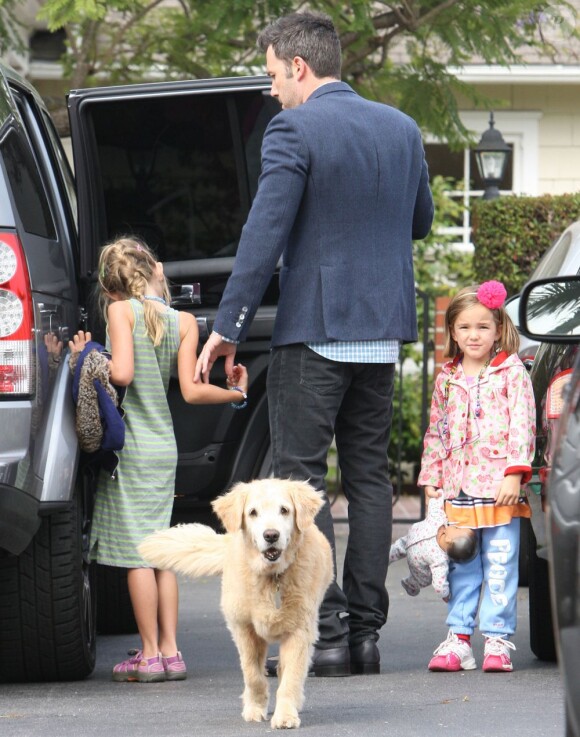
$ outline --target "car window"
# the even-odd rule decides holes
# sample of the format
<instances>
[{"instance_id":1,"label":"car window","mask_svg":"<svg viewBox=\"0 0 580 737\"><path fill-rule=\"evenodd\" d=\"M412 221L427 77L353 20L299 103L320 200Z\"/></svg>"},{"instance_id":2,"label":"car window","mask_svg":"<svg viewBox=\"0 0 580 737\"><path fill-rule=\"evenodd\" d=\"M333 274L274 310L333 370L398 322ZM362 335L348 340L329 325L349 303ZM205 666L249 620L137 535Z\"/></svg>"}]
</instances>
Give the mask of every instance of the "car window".
<instances>
[{"instance_id":1,"label":"car window","mask_svg":"<svg viewBox=\"0 0 580 737\"><path fill-rule=\"evenodd\" d=\"M0 148L6 169L16 207L25 231L44 238L51 239L57 237L47 198L32 152L23 139L22 132L12 128L0 143Z\"/></svg>"},{"instance_id":2,"label":"car window","mask_svg":"<svg viewBox=\"0 0 580 737\"><path fill-rule=\"evenodd\" d=\"M572 234L566 231L551 247L542 258L532 275L531 280L551 277L559 275L566 260L572 243Z\"/></svg>"},{"instance_id":3,"label":"car window","mask_svg":"<svg viewBox=\"0 0 580 737\"><path fill-rule=\"evenodd\" d=\"M61 173L69 204L71 214L77 227L78 227L78 217L76 191L74 179L69 162L65 155L63 147L50 117L43 110L43 114L44 129L48 134L51 144L49 149L53 154L56 159L58 171Z\"/></svg>"},{"instance_id":4,"label":"car window","mask_svg":"<svg viewBox=\"0 0 580 737\"><path fill-rule=\"evenodd\" d=\"M102 192L105 238L111 239L123 234L140 235L155 249L159 258L165 262L234 256L243 226L255 192L260 169L260 145L265 127L279 108L273 99L258 89L232 94L203 94L149 97L135 100L104 100L91 107L89 112L96 142L98 168L92 174L100 180L98 190Z\"/></svg>"}]
</instances>

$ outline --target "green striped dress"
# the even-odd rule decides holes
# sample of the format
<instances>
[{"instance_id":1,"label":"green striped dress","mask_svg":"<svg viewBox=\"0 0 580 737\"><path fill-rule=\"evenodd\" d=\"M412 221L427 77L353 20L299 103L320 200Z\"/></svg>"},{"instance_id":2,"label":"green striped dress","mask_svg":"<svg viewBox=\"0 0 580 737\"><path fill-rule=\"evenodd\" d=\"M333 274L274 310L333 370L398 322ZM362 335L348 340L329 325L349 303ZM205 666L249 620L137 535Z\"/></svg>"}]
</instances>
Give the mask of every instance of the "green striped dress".
<instances>
[{"instance_id":1,"label":"green striped dress","mask_svg":"<svg viewBox=\"0 0 580 737\"><path fill-rule=\"evenodd\" d=\"M165 313L166 329L160 345L155 348L146 333L143 306L139 300L130 299L136 321L133 332L134 352L134 379L127 389L123 404L126 432L124 448L118 453L119 461L116 478L112 479L107 472L101 471L95 503L90 543L91 559L105 565L129 568L151 567L137 554L136 546L149 534L157 530L169 527L173 504L177 451L172 419L166 397L171 373L176 367L179 342L179 313L171 308Z\"/></svg>"}]
</instances>

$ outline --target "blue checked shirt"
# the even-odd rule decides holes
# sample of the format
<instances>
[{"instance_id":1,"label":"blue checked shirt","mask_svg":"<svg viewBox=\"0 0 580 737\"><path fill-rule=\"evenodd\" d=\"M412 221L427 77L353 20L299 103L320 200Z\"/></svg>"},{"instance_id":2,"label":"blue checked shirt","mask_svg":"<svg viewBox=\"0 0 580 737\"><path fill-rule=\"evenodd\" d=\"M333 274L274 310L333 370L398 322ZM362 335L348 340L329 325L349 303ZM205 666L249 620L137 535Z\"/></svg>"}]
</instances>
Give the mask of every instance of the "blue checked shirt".
<instances>
[{"instance_id":1,"label":"blue checked shirt","mask_svg":"<svg viewBox=\"0 0 580 737\"><path fill-rule=\"evenodd\" d=\"M319 342L305 343L308 347L323 357L333 361L349 363L397 363L399 356L400 344L398 340L376 340L372 341L351 341Z\"/></svg>"}]
</instances>

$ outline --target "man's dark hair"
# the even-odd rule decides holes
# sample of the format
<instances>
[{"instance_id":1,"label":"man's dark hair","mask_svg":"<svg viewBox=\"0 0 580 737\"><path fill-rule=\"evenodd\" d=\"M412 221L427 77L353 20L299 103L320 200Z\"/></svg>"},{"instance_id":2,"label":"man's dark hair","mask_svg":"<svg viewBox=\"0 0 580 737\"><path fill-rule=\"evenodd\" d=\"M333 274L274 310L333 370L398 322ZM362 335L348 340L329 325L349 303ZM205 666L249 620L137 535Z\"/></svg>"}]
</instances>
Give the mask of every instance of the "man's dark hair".
<instances>
[{"instance_id":1,"label":"man's dark hair","mask_svg":"<svg viewBox=\"0 0 580 737\"><path fill-rule=\"evenodd\" d=\"M450 544L447 554L450 559L456 562L469 562L475 557L478 551L478 539L474 530L470 529L464 529L464 536L456 539Z\"/></svg>"},{"instance_id":2,"label":"man's dark hair","mask_svg":"<svg viewBox=\"0 0 580 737\"><path fill-rule=\"evenodd\" d=\"M289 67L294 57L299 56L306 62L317 78L332 77L340 80L341 70L341 48L339 38L330 16L305 12L289 14L278 19L266 27L260 34L257 40L258 47L264 52L271 46L277 58L284 61Z\"/></svg>"}]
</instances>

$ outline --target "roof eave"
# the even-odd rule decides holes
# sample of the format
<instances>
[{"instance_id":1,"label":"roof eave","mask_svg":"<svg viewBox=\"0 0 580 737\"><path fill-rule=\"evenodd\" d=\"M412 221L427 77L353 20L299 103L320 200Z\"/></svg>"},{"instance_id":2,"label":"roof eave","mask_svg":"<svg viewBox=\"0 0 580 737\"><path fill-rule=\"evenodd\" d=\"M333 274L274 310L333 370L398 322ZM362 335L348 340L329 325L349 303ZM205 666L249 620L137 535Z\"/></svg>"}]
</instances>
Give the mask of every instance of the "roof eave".
<instances>
[{"instance_id":1,"label":"roof eave","mask_svg":"<svg viewBox=\"0 0 580 737\"><path fill-rule=\"evenodd\" d=\"M515 65L509 67L490 65L470 65L458 68L449 67L448 71L462 81L471 84L543 84L547 83L554 84L574 84L580 82L580 65L533 64Z\"/></svg>"}]
</instances>

